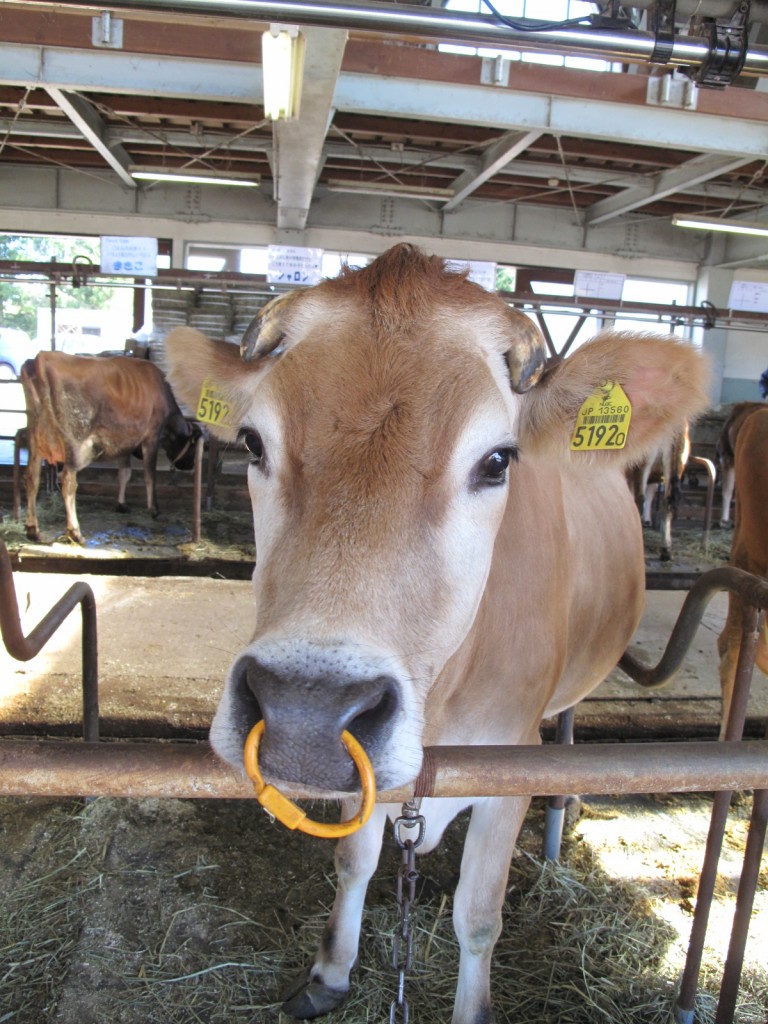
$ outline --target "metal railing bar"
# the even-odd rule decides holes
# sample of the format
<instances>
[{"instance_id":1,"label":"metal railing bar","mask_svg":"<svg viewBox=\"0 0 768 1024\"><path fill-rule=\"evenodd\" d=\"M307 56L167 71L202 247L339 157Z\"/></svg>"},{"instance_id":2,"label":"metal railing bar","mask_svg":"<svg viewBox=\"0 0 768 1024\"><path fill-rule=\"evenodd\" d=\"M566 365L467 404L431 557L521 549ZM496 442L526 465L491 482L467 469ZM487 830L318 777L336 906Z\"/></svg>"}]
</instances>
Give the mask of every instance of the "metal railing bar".
<instances>
[{"instance_id":1,"label":"metal railing bar","mask_svg":"<svg viewBox=\"0 0 768 1024\"><path fill-rule=\"evenodd\" d=\"M573 791L587 794L682 793L768 787L768 740L730 741L707 741L610 744L478 746L438 746L425 748L425 766L418 781L376 794L379 802L400 803L416 794L435 797L532 795L547 796ZM94 743L60 740L3 739L0 743L0 793L4 796L46 795L60 797L90 796L213 799L253 799L254 787L245 776L217 758L206 742L152 742L122 741ZM330 798L340 796L296 786L285 787L286 795L300 799Z\"/></svg>"}]
</instances>

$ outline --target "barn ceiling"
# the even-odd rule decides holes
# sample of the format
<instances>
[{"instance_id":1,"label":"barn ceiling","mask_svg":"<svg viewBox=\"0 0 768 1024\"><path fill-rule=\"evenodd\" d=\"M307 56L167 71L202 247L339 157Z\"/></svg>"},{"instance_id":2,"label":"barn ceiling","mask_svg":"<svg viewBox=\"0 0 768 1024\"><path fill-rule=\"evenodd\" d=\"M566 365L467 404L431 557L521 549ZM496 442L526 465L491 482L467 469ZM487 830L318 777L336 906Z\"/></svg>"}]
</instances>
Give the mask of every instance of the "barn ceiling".
<instances>
[{"instance_id":1,"label":"barn ceiling","mask_svg":"<svg viewBox=\"0 0 768 1024\"><path fill-rule=\"evenodd\" d=\"M660 239L677 237L670 218L680 213L755 220L766 214L768 173L768 62L767 5L706 1L693 6L712 15L696 20L672 3L612 9L614 50L621 55L625 38L655 41L649 28L663 15L677 23L674 39L693 40L706 56L710 32L735 24L746 6L744 68L726 88L700 88L691 81L703 72L699 56L686 70L682 57L665 64L615 59L616 74L514 60L507 62L441 51L422 28L415 34L362 27L352 14L322 25L285 3L282 21L302 22L307 41L301 116L292 122L271 122L262 108L261 35L272 11L263 4L212 4L178 3L142 2L86 8L76 3L41 4L0 0L0 230L6 211L99 209L94 194L105 184L118 192L122 214L205 220L206 215L178 203L178 191L132 178L136 167L239 173L260 179L259 198L238 197L237 204L254 203L249 215L281 239L324 224L388 233L384 201L391 203L391 234L401 233L428 213L431 233L451 233L453 223L470 239L467 213L478 211L478 238L491 216L514 238L517 222L550 226L558 212L569 226L568 248L588 248L598 226L621 225L624 239L634 226L660 229ZM527 51L569 52L568 42L543 43L537 38ZM25 181L37 183L48 174L56 186L25 194ZM405 4L355 5L364 12L407 9ZM753 245L742 261L760 263L764 253ZM705 242L698 239L697 259L706 259ZM242 219L238 205L227 216Z\"/></svg>"}]
</instances>

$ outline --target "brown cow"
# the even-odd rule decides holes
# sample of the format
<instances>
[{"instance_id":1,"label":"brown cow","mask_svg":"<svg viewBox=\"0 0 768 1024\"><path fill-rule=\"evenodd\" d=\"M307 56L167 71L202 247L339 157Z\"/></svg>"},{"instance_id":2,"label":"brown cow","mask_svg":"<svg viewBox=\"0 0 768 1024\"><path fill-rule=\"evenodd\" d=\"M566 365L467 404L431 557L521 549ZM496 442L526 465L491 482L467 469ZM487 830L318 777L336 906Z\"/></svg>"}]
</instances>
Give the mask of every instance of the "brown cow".
<instances>
[{"instance_id":1,"label":"brown cow","mask_svg":"<svg viewBox=\"0 0 768 1024\"><path fill-rule=\"evenodd\" d=\"M761 577L768 577L768 407L763 403L742 403L756 408L742 410L740 426L735 437L733 460L736 500L735 525L729 564ZM723 700L721 736L725 733L734 684L742 625L742 600L735 594L729 593L728 612L725 626L718 639L718 649L720 657L720 677ZM768 675L768 639L764 626L760 633L755 664Z\"/></svg>"},{"instance_id":2,"label":"brown cow","mask_svg":"<svg viewBox=\"0 0 768 1024\"><path fill-rule=\"evenodd\" d=\"M722 500L721 515L719 524L721 528L729 528L733 525L730 518L731 506L735 485L734 462L734 454L737 435L746 418L756 411L767 409L766 403L762 402L747 401L734 405L724 424L716 445L716 457L720 466L722 480L721 484Z\"/></svg>"},{"instance_id":3,"label":"brown cow","mask_svg":"<svg viewBox=\"0 0 768 1024\"><path fill-rule=\"evenodd\" d=\"M59 352L43 351L23 364L21 374L27 408L29 457L26 475L27 507L26 532L29 539L40 542L36 505L42 459L63 464L62 491L66 512L68 538L77 543L83 543L75 506L78 471L100 459L117 459L119 466L118 511L125 511L125 493L130 473L130 454L142 457L148 508L155 517L159 512L155 494L155 474L158 449L162 445L173 465L190 470L194 459L194 443L200 428L189 424L184 418L160 369L148 361L122 356L109 357L75 356Z\"/></svg>"},{"instance_id":4,"label":"brown cow","mask_svg":"<svg viewBox=\"0 0 768 1024\"><path fill-rule=\"evenodd\" d=\"M258 555L253 577L257 608L256 634L232 664L210 734L216 753L242 771L245 738L257 719L266 721L260 761L265 777L289 791L292 783L327 797L342 797L345 817L353 814L358 779L339 737L348 728L368 751L380 789L410 783L419 773L424 744L538 744L540 720L581 700L616 664L641 617L645 588L642 531L623 473L706 404L706 366L692 347L656 337L606 334L542 374L544 343L527 317L416 249L400 244L362 270L350 271L267 307L246 332L241 351L209 340L189 328L178 328L166 339L170 380L183 402L196 403L204 381L216 386L229 408L225 437L239 436L252 457L248 474ZM473 806L453 912L461 955L453 1024L491 1021L490 958L500 930L508 867L528 801L520 798L426 799L426 851L435 847L448 823L464 807ZM338 895L319 950L283 1008L294 1017L311 1018L340 1004L350 987L366 886L377 864L385 820L399 808L378 804L366 826L337 845ZM614 449L590 452L568 450L582 405L607 380L620 382L633 407L629 431L599 429Z\"/></svg>"},{"instance_id":5,"label":"brown cow","mask_svg":"<svg viewBox=\"0 0 768 1024\"><path fill-rule=\"evenodd\" d=\"M690 453L690 442L689 427L687 421L684 426L632 471L632 482L643 525L649 528L653 523L653 505L658 493L658 527L661 538L660 561L670 561L672 556L672 523L677 511L680 495L681 483Z\"/></svg>"}]
</instances>

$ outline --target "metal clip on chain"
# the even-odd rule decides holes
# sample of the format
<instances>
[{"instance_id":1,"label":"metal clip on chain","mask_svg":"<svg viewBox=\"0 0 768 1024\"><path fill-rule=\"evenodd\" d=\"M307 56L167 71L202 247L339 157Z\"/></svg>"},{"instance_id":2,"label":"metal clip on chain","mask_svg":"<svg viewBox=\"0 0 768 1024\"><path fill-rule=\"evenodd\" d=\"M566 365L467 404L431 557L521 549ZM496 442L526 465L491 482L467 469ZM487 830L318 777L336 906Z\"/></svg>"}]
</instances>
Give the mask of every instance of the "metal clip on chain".
<instances>
[{"instance_id":1,"label":"metal clip on chain","mask_svg":"<svg viewBox=\"0 0 768 1024\"><path fill-rule=\"evenodd\" d=\"M401 862L397 877L397 904L400 911L400 926L394 937L392 964L398 975L398 985L397 994L390 1007L390 1024L409 1024L409 1004L404 992L406 972L410 970L412 957L412 934L410 926L410 912L415 900L415 892L419 874L415 865L415 852L424 840L426 824L424 816L420 814L421 798L417 797L402 804L400 816L394 820L394 838L401 851ZM415 838L404 838L403 831L417 829Z\"/></svg>"}]
</instances>

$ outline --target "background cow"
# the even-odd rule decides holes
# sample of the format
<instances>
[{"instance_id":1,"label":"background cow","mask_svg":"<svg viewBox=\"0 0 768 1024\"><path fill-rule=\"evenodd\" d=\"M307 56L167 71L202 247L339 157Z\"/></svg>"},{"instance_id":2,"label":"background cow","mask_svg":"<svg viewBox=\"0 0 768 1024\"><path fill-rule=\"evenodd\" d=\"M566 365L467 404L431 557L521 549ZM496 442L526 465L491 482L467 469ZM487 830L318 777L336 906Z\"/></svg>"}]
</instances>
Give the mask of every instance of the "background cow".
<instances>
[{"instance_id":1,"label":"background cow","mask_svg":"<svg viewBox=\"0 0 768 1024\"><path fill-rule=\"evenodd\" d=\"M730 514L735 483L734 464L734 458L736 439L740 429L744 422L753 412L767 409L766 402L749 402L735 404L724 424L716 445L716 457L720 466L721 474L721 482L722 504L720 521L719 525L723 528L728 528L732 526Z\"/></svg>"},{"instance_id":2,"label":"background cow","mask_svg":"<svg viewBox=\"0 0 768 1024\"><path fill-rule=\"evenodd\" d=\"M651 527L654 521L653 506L658 494L658 527L661 538L660 561L670 561L672 556L672 523L676 514L681 492L681 484L690 453L690 437L687 421L682 428L632 470L631 479L643 526Z\"/></svg>"},{"instance_id":3,"label":"background cow","mask_svg":"<svg viewBox=\"0 0 768 1024\"><path fill-rule=\"evenodd\" d=\"M200 429L186 422L160 369L148 361L122 356L103 358L44 351L24 363L20 372L27 407L28 463L26 474L27 507L26 534L31 540L40 541L36 504L42 459L63 464L62 491L67 521L67 536L76 543L83 543L75 506L78 471L99 459L117 459L119 466L118 510L125 511L125 492L130 474L130 454L142 457L148 508L155 517L159 512L155 494L155 475L158 450L161 444L173 464L182 469L191 469L194 459L194 443Z\"/></svg>"},{"instance_id":4,"label":"background cow","mask_svg":"<svg viewBox=\"0 0 768 1024\"><path fill-rule=\"evenodd\" d=\"M733 463L736 499L735 525L729 564L761 577L768 577L768 407L763 403L741 403L754 408L742 408L739 429L734 432ZM718 649L720 656L720 673L723 701L722 736L726 727L735 677L742 625L742 602L738 595L729 592L728 613L724 628L718 639ZM764 625L760 634L755 662L764 673L768 673L768 641Z\"/></svg>"},{"instance_id":5,"label":"background cow","mask_svg":"<svg viewBox=\"0 0 768 1024\"><path fill-rule=\"evenodd\" d=\"M169 375L179 399L195 407L204 380L230 405L225 437L239 437L252 456L248 474L258 555L253 577L257 608L256 634L231 667L211 731L213 749L242 771L245 736L258 719L267 723L260 758L264 777L290 792L292 782L324 796L341 796L345 818L353 814L358 780L339 738L346 728L365 746L380 789L410 782L419 772L424 744L537 744L540 720L578 702L613 668L640 620L645 588L642 530L624 472L707 405L705 365L691 346L653 336L607 334L543 373L544 345L526 316L409 245L399 245L368 265L268 306L243 336L242 352L181 327L166 338ZM473 806L453 908L460 965L454 1024L491 1022L490 957L499 932L509 863L528 800L519 798L425 800L426 852L436 846L447 824L464 806ZM385 819L400 809L378 804L365 828L337 844L338 893L317 957L283 1007L299 1019L325 1013L345 999L356 957L365 889L377 863ZM581 407L606 380L620 382L633 407L625 448L590 452L568 450Z\"/></svg>"}]
</instances>

